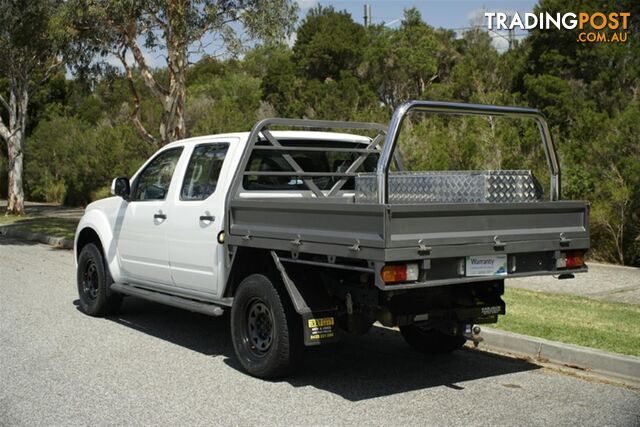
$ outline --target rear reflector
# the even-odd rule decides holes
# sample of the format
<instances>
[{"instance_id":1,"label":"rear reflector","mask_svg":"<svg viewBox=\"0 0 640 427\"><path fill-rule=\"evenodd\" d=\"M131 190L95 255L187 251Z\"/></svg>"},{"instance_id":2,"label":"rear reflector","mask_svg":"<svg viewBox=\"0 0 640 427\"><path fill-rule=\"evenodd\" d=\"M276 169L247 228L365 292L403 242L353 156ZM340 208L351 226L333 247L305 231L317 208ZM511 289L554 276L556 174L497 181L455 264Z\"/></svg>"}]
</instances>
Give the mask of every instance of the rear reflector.
<instances>
[{"instance_id":1,"label":"rear reflector","mask_svg":"<svg viewBox=\"0 0 640 427\"><path fill-rule=\"evenodd\" d=\"M382 268L381 273L382 278L385 283L392 283L414 281L418 280L418 273L419 271L417 263L412 263L410 264L394 264L386 265Z\"/></svg>"}]
</instances>

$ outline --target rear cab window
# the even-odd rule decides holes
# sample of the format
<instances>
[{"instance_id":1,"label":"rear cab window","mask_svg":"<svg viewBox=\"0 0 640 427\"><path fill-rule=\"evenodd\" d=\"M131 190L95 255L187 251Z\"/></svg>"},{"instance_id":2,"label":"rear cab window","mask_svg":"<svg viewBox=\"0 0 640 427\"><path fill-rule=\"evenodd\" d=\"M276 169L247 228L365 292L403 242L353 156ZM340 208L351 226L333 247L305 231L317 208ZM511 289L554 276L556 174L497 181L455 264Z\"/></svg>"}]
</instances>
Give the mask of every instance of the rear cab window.
<instances>
[{"instance_id":1,"label":"rear cab window","mask_svg":"<svg viewBox=\"0 0 640 427\"><path fill-rule=\"evenodd\" d=\"M297 164L306 172L346 172L347 168L361 155L357 153L324 151L275 151L254 149L248 163L246 171L269 172L291 172L291 175L270 176L266 175L245 175L243 179L243 187L245 191L260 190L291 191L301 191L308 190L302 179L294 170L284 157L285 154L290 154ZM314 140L311 145L309 140L279 139L280 144L287 147L304 146L311 146L322 148L366 148L366 143L343 141L321 140ZM375 153L371 153L355 172L375 172L379 155ZM312 177L313 182L322 190L329 190L341 177ZM342 189L347 190L354 190L354 178L349 178ZM271 147L269 143L261 140L257 143L255 147Z\"/></svg>"}]
</instances>

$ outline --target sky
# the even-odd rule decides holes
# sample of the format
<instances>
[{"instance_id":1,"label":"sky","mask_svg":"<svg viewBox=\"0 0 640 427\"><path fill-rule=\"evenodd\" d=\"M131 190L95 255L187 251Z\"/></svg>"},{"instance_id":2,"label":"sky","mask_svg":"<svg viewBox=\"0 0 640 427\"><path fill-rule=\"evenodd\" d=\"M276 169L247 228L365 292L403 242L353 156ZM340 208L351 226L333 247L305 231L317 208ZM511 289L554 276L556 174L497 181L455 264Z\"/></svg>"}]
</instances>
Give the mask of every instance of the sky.
<instances>
[{"instance_id":1,"label":"sky","mask_svg":"<svg viewBox=\"0 0 640 427\"><path fill-rule=\"evenodd\" d=\"M372 23L377 24L384 23L392 28L400 24L404 9L415 7L421 12L423 20L431 26L458 30L460 32L474 24L481 25L486 29L486 18L484 18L484 11L491 12L520 13L531 12L537 1L531 0L504 0L498 1L484 0L419 0L407 1L373 0L330 1L322 0L299 0L298 3L300 8L299 19L302 20L309 10L319 4L323 6L331 6L340 11L345 10L350 13L355 22L364 23L364 5L368 3L371 7ZM508 42L505 33L493 33L494 45L501 51L507 50ZM524 37L527 33L519 32L515 37L520 38Z\"/></svg>"},{"instance_id":2,"label":"sky","mask_svg":"<svg viewBox=\"0 0 640 427\"><path fill-rule=\"evenodd\" d=\"M422 14L423 20L434 27L453 28L462 28L470 25L475 13L483 9L488 11L507 12L517 11L521 13L530 12L538 1L526 0L497 1L477 0L423 0L405 1L371 0L331 1L319 0L299 0L300 16L304 17L309 9L318 4L325 6L331 5L338 10L345 10L350 13L355 21L363 23L363 10L365 4L370 4L374 23L389 23L402 18L403 10L407 8L416 7Z\"/></svg>"}]
</instances>

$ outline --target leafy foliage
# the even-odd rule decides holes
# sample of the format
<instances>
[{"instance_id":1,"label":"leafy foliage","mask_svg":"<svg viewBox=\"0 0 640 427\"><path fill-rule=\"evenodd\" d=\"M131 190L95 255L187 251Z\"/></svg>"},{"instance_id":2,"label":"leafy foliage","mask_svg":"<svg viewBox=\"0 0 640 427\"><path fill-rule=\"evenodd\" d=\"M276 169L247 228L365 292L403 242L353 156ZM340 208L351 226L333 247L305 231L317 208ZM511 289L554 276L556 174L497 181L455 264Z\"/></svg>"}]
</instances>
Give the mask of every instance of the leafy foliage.
<instances>
[{"instance_id":1,"label":"leafy foliage","mask_svg":"<svg viewBox=\"0 0 640 427\"><path fill-rule=\"evenodd\" d=\"M28 155L26 160L25 179L28 193L35 199L72 205L82 205L91 201L90 196L97 189L108 185L112 177L131 175L139 166L141 161L151 154L150 147L137 137L134 130L128 125L122 124L114 126L103 122L92 128L89 123L77 118L56 116L41 122L27 141L27 149Z\"/></svg>"},{"instance_id":2,"label":"leafy foliage","mask_svg":"<svg viewBox=\"0 0 640 427\"><path fill-rule=\"evenodd\" d=\"M339 79L344 71L354 72L361 62L365 39L365 29L360 25L356 24L347 12L337 12L331 7L318 6L311 10L298 29L296 42L293 48L293 58L307 78L320 80L331 79L335 80Z\"/></svg>"},{"instance_id":3,"label":"leafy foliage","mask_svg":"<svg viewBox=\"0 0 640 427\"><path fill-rule=\"evenodd\" d=\"M564 199L588 199L592 204L592 255L602 260L640 266L640 58L639 29L630 33L631 40L623 44L576 44L576 34L566 31L532 30L529 36L509 52L498 53L485 32L471 30L458 39L452 31L429 27L415 9L408 9L400 26L393 29L375 25L364 28L344 12L318 6L300 23L293 46L272 43L251 48L241 59L206 57L188 69L185 77L185 119L187 136L247 130L260 118L277 116L386 122L394 106L414 98L450 101L529 106L541 109L548 118L562 166L562 187ZM30 108L34 113L28 127L26 178L28 198L83 204L105 194L112 177L132 174L150 152L131 123L130 87L124 74L113 69L94 82L79 73L73 81L58 74L33 95ZM407 167L413 170L530 168L544 186L548 183L547 165L536 127L530 122L480 117L414 116L404 124L400 147ZM164 110L153 98L141 69L131 69L131 80L141 96L141 120L149 129L159 128ZM591 10L601 6L598 0L542 0L535 11ZM155 81L166 83L169 77L167 69L150 70ZM633 10L633 2L619 1L620 10ZM0 150L0 174L6 166L6 154Z\"/></svg>"},{"instance_id":4,"label":"leafy foliage","mask_svg":"<svg viewBox=\"0 0 640 427\"><path fill-rule=\"evenodd\" d=\"M26 137L30 96L48 79L61 63L59 56L66 42L66 37L58 31L57 20L57 9L61 2L57 0L29 0L23 1L5 0L0 3L0 67L0 138L6 142L8 165L7 214L24 215L24 191L23 186L24 142Z\"/></svg>"},{"instance_id":5,"label":"leafy foliage","mask_svg":"<svg viewBox=\"0 0 640 427\"><path fill-rule=\"evenodd\" d=\"M298 5L288 0L248 0L244 1L226 0L221 1L203 0L139 0L134 2L127 0L72 0L64 4L62 16L73 42L66 58L82 76L108 68L105 58L110 55L118 59L124 69L131 98L131 120L141 137L154 146L160 146L186 136L187 130L185 121L186 97L186 75L189 63L189 54L193 52L204 52L205 39L216 45L219 53L233 57L242 52L244 44L258 39L269 43L283 39L291 31ZM162 108L156 135L141 116L143 109L140 90L134 80L134 67L138 70L147 89L144 100L153 100ZM151 52L165 51L166 68L162 72L154 73L142 46Z\"/></svg>"},{"instance_id":6,"label":"leafy foliage","mask_svg":"<svg viewBox=\"0 0 640 427\"><path fill-rule=\"evenodd\" d=\"M367 56L366 73L369 84L377 93L381 102L388 106L395 107L405 100L419 98L424 92L428 85L438 78L438 45L434 29L423 22L420 13L416 8L405 10L404 19L398 30L389 30L382 26L374 27L370 32L370 47L366 50Z\"/></svg>"}]
</instances>

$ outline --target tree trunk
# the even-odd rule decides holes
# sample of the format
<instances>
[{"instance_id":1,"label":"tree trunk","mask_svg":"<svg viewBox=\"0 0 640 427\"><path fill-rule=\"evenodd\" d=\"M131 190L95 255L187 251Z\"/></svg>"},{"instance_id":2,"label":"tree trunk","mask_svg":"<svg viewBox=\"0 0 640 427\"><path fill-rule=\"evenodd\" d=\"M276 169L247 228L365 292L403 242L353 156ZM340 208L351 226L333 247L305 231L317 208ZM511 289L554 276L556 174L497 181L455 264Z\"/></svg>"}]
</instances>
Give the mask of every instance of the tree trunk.
<instances>
[{"instance_id":1,"label":"tree trunk","mask_svg":"<svg viewBox=\"0 0 640 427\"><path fill-rule=\"evenodd\" d=\"M163 113L160 126L160 133L161 143L164 145L176 140L182 139L186 137L185 119L184 115L186 94L185 71L183 70L178 76L171 72L169 94L163 99Z\"/></svg>"},{"instance_id":2,"label":"tree trunk","mask_svg":"<svg viewBox=\"0 0 640 427\"><path fill-rule=\"evenodd\" d=\"M163 113L160 128L160 135L163 145L186 137L185 118L186 83L187 57L189 38L187 31L186 17L185 13L187 8L184 1L174 1L167 5L166 13L169 21L169 30L165 35L167 42L167 62L169 74L169 85L168 92L163 101Z\"/></svg>"},{"instance_id":3,"label":"tree trunk","mask_svg":"<svg viewBox=\"0 0 640 427\"><path fill-rule=\"evenodd\" d=\"M8 201L6 214L19 215L24 215L24 197L22 175L23 177L23 134L19 129L7 140L8 152L8 163L9 167L8 180Z\"/></svg>"},{"instance_id":4,"label":"tree trunk","mask_svg":"<svg viewBox=\"0 0 640 427\"><path fill-rule=\"evenodd\" d=\"M159 139L148 133L140 119L140 99L136 89L131 67L127 64L124 53L114 52L123 64L133 97L134 107L132 118L137 130L145 140L153 144L162 146L179 139L185 138L187 133L185 121L186 83L186 74L188 63L188 54L189 34L187 33L186 12L187 7L184 0L167 1L165 12L168 22L163 32L167 43L167 67L169 75L169 84L167 89L156 81L151 70L147 64L143 53L132 34L126 34L127 39L126 45L131 51L145 83L155 98L159 101L163 108L159 129Z\"/></svg>"},{"instance_id":5,"label":"tree trunk","mask_svg":"<svg viewBox=\"0 0 640 427\"><path fill-rule=\"evenodd\" d=\"M8 104L4 103L8 110L9 122L8 128L3 123L0 127L1 133L7 144L8 158L8 199L6 215L24 215L23 167L24 137L25 139L27 111L29 97L27 84L27 80L19 81L15 79L11 79L10 100Z\"/></svg>"}]
</instances>

